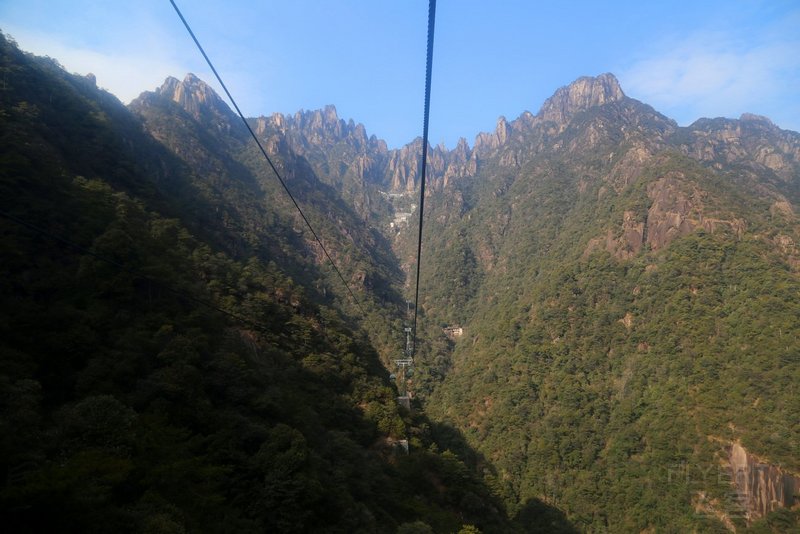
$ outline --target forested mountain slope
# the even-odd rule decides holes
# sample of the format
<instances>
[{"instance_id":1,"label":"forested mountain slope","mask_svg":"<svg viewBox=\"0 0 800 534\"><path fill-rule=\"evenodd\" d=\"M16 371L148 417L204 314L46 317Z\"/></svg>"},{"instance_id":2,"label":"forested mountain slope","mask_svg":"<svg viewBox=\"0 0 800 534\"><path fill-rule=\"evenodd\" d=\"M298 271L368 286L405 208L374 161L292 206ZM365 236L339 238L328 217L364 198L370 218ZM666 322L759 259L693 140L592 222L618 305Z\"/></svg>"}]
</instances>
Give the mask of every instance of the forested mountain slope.
<instances>
[{"instance_id":1,"label":"forested mountain slope","mask_svg":"<svg viewBox=\"0 0 800 534\"><path fill-rule=\"evenodd\" d=\"M508 502L524 502L533 495L562 508L580 529L601 532L724 530L755 522L762 514L736 501L727 455L735 442L787 473L800 474L800 281L796 246L800 233L796 212L800 179L800 134L780 130L764 118L745 115L739 120L703 120L683 129L648 106L626 97L612 75L581 79L555 93L536 116L527 112L511 123L501 119L496 132L479 136L470 158L477 154L474 172L432 193L426 225L422 295L427 324L463 326L448 358L431 354L418 381L431 417L455 425L497 470ZM797 527L797 516L780 509L769 522ZM409 258L413 236L398 251Z\"/></svg>"},{"instance_id":2,"label":"forested mountain slope","mask_svg":"<svg viewBox=\"0 0 800 534\"><path fill-rule=\"evenodd\" d=\"M557 511L535 502L513 522L487 485L434 438L448 429L400 409L376 345L359 325L384 324L368 330L374 339L388 332L398 303L398 266L379 234L370 230L334 189L325 185L302 157L278 145L270 148L368 314L361 317L271 178L264 171L230 111L199 79L168 80L159 92L144 95L128 109L86 77L66 74L54 60L30 56L0 35L0 65L5 80L0 95L0 379L0 512L4 529L15 532L393 532L401 528L456 532L465 524L476 524L485 532L528 531L538 524L571 530ZM404 453L400 438L410 439L410 454Z\"/></svg>"}]
</instances>

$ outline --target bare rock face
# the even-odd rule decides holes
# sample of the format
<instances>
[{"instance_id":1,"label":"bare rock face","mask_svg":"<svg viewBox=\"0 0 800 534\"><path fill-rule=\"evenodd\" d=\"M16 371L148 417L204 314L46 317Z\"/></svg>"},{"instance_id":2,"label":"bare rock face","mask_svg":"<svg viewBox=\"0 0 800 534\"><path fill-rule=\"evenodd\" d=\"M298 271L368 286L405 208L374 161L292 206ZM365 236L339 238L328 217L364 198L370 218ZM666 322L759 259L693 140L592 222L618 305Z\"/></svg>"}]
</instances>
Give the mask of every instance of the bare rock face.
<instances>
[{"instance_id":1,"label":"bare rock face","mask_svg":"<svg viewBox=\"0 0 800 534\"><path fill-rule=\"evenodd\" d=\"M682 173L671 173L650 184L647 189L648 195L653 201L647 215L647 242L654 251L663 248L675 238L688 234L699 228L711 233L721 230L730 230L740 239L746 228L746 222L742 219L734 217L728 218L711 217L703 212L703 198L706 193L694 187L689 193L681 183Z\"/></svg>"},{"instance_id":2,"label":"bare rock face","mask_svg":"<svg viewBox=\"0 0 800 534\"><path fill-rule=\"evenodd\" d=\"M652 159L653 155L646 147L634 144L632 148L626 151L612 169L608 176L607 180L617 192L621 191L627 187L639 177L646 164ZM609 154L609 161L613 159L615 155L613 152Z\"/></svg>"},{"instance_id":3,"label":"bare rock face","mask_svg":"<svg viewBox=\"0 0 800 534\"><path fill-rule=\"evenodd\" d=\"M322 109L311 111L299 111L293 115L285 115L276 113L268 117L257 117L255 132L259 135L265 135L269 130L287 136L294 152L301 153L315 149L326 149L338 143L350 144L357 152L364 153L371 151L377 156L382 156L387 152L385 143L372 136L368 138L364 124L356 124L351 120L346 122L339 118L335 106L327 105Z\"/></svg>"},{"instance_id":4,"label":"bare rock face","mask_svg":"<svg viewBox=\"0 0 800 534\"><path fill-rule=\"evenodd\" d=\"M613 74L608 73L595 77L581 77L569 85L558 89L554 95L545 101L539 113L539 117L546 121L551 121L560 124L565 124L576 113L594 107L621 100L625 97L617 79Z\"/></svg>"},{"instance_id":5,"label":"bare rock face","mask_svg":"<svg viewBox=\"0 0 800 534\"><path fill-rule=\"evenodd\" d=\"M649 183L647 187L647 194L652 202L646 212L624 211L620 229L616 231L608 229L605 235L594 238L589 241L583 255L584 259L597 250L606 250L619 260L628 260L635 256L647 245L654 251L661 250L674 240L700 229L710 233L721 231L730 231L740 239L746 229L746 221L732 216L725 218L708 214L703 201L707 193L689 182L681 172L674 171L666 174Z\"/></svg>"},{"instance_id":6,"label":"bare rock face","mask_svg":"<svg viewBox=\"0 0 800 534\"><path fill-rule=\"evenodd\" d=\"M168 77L156 93L167 97L178 104L196 119L200 119L203 112L208 111L229 115L231 111L228 107L211 87L191 73L188 73L182 82L173 77Z\"/></svg>"},{"instance_id":7,"label":"bare rock face","mask_svg":"<svg viewBox=\"0 0 800 534\"><path fill-rule=\"evenodd\" d=\"M679 182L681 177L669 175L661 178L650 184L647 190L648 196L653 200L647 216L648 240L654 250L661 249L674 239L692 232L697 227L695 215L696 208L695 204L683 190Z\"/></svg>"},{"instance_id":8,"label":"bare rock face","mask_svg":"<svg viewBox=\"0 0 800 534\"><path fill-rule=\"evenodd\" d=\"M638 254L646 242L654 251L663 248L676 238L690 233L702 225L701 205L696 198L692 198L686 193L682 183L680 173L674 173L662 177L648 185L647 193L653 202L647 212L639 214L633 211L624 211L621 227L621 235L615 238L615 232L609 229L605 236L592 239L588 244L584 253L584 257L599 249L604 249L620 260L627 260Z\"/></svg>"},{"instance_id":9,"label":"bare rock face","mask_svg":"<svg viewBox=\"0 0 800 534\"><path fill-rule=\"evenodd\" d=\"M348 121L339 118L336 108L332 105L328 105L321 109L310 111L301 110L292 115L275 114L256 118L254 130L257 136L269 143L276 139L285 144L293 153L306 158L315 168L319 174L328 176L331 182L340 184L347 180L353 180L359 184L376 181L381 176L388 152L385 142L367 134L364 124L356 124L352 119ZM332 153L334 158L328 159Z\"/></svg>"},{"instance_id":10,"label":"bare rock face","mask_svg":"<svg viewBox=\"0 0 800 534\"><path fill-rule=\"evenodd\" d=\"M605 250L618 259L623 260L629 259L637 255L641 250L645 242L646 234L646 224L634 211L625 211L623 215L622 232L621 236L615 237L614 232L609 229L605 235L591 239L587 245L583 255L584 259L597 250Z\"/></svg>"},{"instance_id":11,"label":"bare rock face","mask_svg":"<svg viewBox=\"0 0 800 534\"><path fill-rule=\"evenodd\" d=\"M800 476L793 475L785 472L779 467L765 463L747 451L738 443L734 443L731 448L729 460L733 478L739 500L745 508L748 520L752 521L780 508L790 508L800 502L797 496L800 492Z\"/></svg>"},{"instance_id":12,"label":"bare rock face","mask_svg":"<svg viewBox=\"0 0 800 534\"><path fill-rule=\"evenodd\" d=\"M388 162L387 171L390 190L394 192L414 192L418 181L420 155L422 146L421 139L417 139L416 141L405 146L398 150L391 151Z\"/></svg>"},{"instance_id":13,"label":"bare rock face","mask_svg":"<svg viewBox=\"0 0 800 534\"><path fill-rule=\"evenodd\" d=\"M477 169L477 158L474 150L470 150L465 139L461 138L454 150L448 150L445 146L441 145L428 149L426 176L426 184L431 192L441 190L451 184L454 180L474 175ZM421 138L417 138L415 141L399 149L389 151L384 180L392 193L411 193L419 187L422 146Z\"/></svg>"},{"instance_id":14,"label":"bare rock face","mask_svg":"<svg viewBox=\"0 0 800 534\"><path fill-rule=\"evenodd\" d=\"M631 211L625 211L623 215L623 232L621 237L622 243L622 249L628 257L636 256L641 249L644 243L645 237L645 223L637 218L635 212Z\"/></svg>"},{"instance_id":15,"label":"bare rock face","mask_svg":"<svg viewBox=\"0 0 800 534\"><path fill-rule=\"evenodd\" d=\"M443 187L448 186L453 180L466 177L475 173L477 169L477 162L472 153L464 138L460 138L455 149L449 153L449 160L443 176Z\"/></svg>"}]
</instances>

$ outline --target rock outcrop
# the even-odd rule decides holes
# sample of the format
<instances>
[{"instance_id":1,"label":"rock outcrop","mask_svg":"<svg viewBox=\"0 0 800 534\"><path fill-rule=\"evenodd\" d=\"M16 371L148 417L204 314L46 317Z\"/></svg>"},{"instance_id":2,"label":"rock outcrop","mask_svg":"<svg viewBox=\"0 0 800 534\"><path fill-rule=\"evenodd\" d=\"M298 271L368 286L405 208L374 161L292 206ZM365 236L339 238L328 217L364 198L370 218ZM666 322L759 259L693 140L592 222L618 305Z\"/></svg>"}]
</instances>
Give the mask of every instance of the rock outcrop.
<instances>
[{"instance_id":1,"label":"rock outcrop","mask_svg":"<svg viewBox=\"0 0 800 534\"><path fill-rule=\"evenodd\" d=\"M469 147L465 139L460 138L455 149L447 154L447 164L443 178L443 187L446 187L455 180L467 177L475 174L477 170L477 156Z\"/></svg>"},{"instance_id":2,"label":"rock outcrop","mask_svg":"<svg viewBox=\"0 0 800 534\"><path fill-rule=\"evenodd\" d=\"M495 132L491 133L484 132L477 134L474 145L476 151L481 152L487 152L493 149L497 149L507 141L511 132L511 127L504 116L498 118Z\"/></svg>"},{"instance_id":3,"label":"rock outcrop","mask_svg":"<svg viewBox=\"0 0 800 534\"><path fill-rule=\"evenodd\" d=\"M780 508L790 508L796 504L800 503L800 476L793 475L784 471L779 467L764 462L744 449L739 443L734 443L731 447L729 459L732 475L739 501L745 508L748 520L752 521Z\"/></svg>"},{"instance_id":4,"label":"rock outcrop","mask_svg":"<svg viewBox=\"0 0 800 534\"><path fill-rule=\"evenodd\" d=\"M161 95L165 96L179 105L196 119L200 119L204 111L210 111L227 115L231 115L231 110L211 87L191 73L187 73L182 82L173 77L168 77L162 85L156 92Z\"/></svg>"},{"instance_id":5,"label":"rock outcrop","mask_svg":"<svg viewBox=\"0 0 800 534\"><path fill-rule=\"evenodd\" d=\"M745 220L732 215L725 217L709 215L706 211L703 200L707 193L700 189L679 172L671 172L655 179L647 185L646 192L651 202L648 210L638 213L629 209L623 212L620 231L608 230L605 235L591 239L584 252L584 259L597 250L606 250L618 259L627 260L638 254L646 244L653 251L664 248L675 239L701 229L709 233L728 230L739 239L748 226Z\"/></svg>"}]
</instances>

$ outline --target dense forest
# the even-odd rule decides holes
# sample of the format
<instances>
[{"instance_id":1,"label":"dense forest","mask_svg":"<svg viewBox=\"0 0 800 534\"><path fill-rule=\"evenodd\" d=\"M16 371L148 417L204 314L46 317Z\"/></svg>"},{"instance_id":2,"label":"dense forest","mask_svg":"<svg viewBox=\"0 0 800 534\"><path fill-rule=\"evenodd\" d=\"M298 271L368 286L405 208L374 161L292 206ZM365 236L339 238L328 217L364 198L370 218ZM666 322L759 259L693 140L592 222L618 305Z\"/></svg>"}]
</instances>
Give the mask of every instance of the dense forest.
<instances>
[{"instance_id":1,"label":"dense forest","mask_svg":"<svg viewBox=\"0 0 800 534\"><path fill-rule=\"evenodd\" d=\"M612 75L582 79L556 92L537 115L527 113L453 149L431 148L417 353L407 384L395 383L393 362L402 350L415 260L419 140L393 151L359 125L339 119L334 108L248 119L343 275L343 284L238 119L208 85L190 74L124 105L86 76L67 74L55 59L31 56L0 33L0 415L0 515L9 531L208 532L790 532L800 528L800 491L763 513L739 498L728 455L736 443L788 477L800 475L800 274L798 203L800 199L800 134L780 130L763 117L703 120L685 128L625 95ZM413 392L410 411L397 403L398 386Z\"/></svg>"}]
</instances>

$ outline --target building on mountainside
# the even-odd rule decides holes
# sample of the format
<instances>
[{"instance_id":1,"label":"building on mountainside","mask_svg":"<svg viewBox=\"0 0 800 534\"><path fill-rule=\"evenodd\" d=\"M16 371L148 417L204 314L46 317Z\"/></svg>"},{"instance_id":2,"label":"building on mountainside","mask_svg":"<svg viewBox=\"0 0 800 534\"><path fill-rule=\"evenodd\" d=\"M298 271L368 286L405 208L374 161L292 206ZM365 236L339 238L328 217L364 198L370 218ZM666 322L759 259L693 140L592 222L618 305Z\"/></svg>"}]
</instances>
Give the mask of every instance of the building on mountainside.
<instances>
[{"instance_id":1,"label":"building on mountainside","mask_svg":"<svg viewBox=\"0 0 800 534\"><path fill-rule=\"evenodd\" d=\"M412 214L409 212L396 212L393 220L390 224L391 229L399 226L407 223Z\"/></svg>"}]
</instances>

